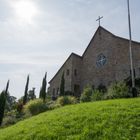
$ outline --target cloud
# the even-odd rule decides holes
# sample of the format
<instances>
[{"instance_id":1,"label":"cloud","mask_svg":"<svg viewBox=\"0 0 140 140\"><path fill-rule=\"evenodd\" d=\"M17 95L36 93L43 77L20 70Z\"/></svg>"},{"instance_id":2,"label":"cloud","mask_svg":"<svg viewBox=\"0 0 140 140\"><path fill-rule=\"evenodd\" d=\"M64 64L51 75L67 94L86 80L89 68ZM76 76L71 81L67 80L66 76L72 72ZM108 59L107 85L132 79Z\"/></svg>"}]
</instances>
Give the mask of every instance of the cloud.
<instances>
[{"instance_id":1,"label":"cloud","mask_svg":"<svg viewBox=\"0 0 140 140\"><path fill-rule=\"evenodd\" d=\"M1 66L0 75L1 76L0 83L0 89L2 90L5 86L5 84L10 77L11 80L10 91L12 95L19 97L23 95L26 77L29 72L31 77L30 84L30 89L33 86L37 88L37 94L39 91L40 85L45 72L48 71L48 81L51 79L72 51L81 55L82 55L98 26L96 20L99 15L104 17L102 21L101 20L101 25L109 30L113 33L120 36L124 37L128 37L127 8L126 1L119 0L115 1L109 0L108 1L104 0L62 0L52 0L54 1L46 0L29 0L37 7L39 14L32 19L33 22L24 22L15 16L15 11L12 6L14 2L20 0L1 0L0 3L0 68ZM139 8L140 2L139 0L135 0L135 2L131 2L132 24L132 35L134 40L140 40L140 30L139 25L140 21L139 14L140 13Z\"/></svg>"}]
</instances>

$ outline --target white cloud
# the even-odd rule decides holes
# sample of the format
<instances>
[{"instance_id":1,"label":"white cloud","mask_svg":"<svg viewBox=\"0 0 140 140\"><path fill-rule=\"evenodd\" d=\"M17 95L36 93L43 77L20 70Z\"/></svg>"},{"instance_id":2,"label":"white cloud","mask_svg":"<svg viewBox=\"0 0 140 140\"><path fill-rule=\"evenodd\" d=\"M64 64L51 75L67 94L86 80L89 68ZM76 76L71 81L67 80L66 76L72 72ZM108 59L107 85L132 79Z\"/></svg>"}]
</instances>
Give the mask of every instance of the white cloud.
<instances>
[{"instance_id":1,"label":"white cloud","mask_svg":"<svg viewBox=\"0 0 140 140\"><path fill-rule=\"evenodd\" d=\"M67 0L52 0L54 1L46 0L30 0L37 9L38 13L37 15L32 17L32 22L22 22L19 17L15 16L15 11L11 5L15 2L20 0L1 0L0 3L0 65L1 68L0 73L1 78L0 81L0 89L2 90L6 83L9 78L11 79L11 83L10 88L11 94L15 95L19 97L23 95L26 77L29 72L31 76L30 84L30 88L33 86L37 87L37 91L39 91L40 86L44 73L48 70L48 80L50 80L64 62L71 52L75 52L81 55L84 51L94 33L98 26L96 19L99 15L105 18L101 21L102 25L113 33L123 37L128 37L127 13L127 9L126 2L121 0L116 1L108 0L109 1L103 0ZM139 15L140 11L139 7L140 3L139 0L135 0L135 2L131 2L132 18L132 26L133 36L132 34L134 40L140 40L140 36L139 21L140 23Z\"/></svg>"}]
</instances>

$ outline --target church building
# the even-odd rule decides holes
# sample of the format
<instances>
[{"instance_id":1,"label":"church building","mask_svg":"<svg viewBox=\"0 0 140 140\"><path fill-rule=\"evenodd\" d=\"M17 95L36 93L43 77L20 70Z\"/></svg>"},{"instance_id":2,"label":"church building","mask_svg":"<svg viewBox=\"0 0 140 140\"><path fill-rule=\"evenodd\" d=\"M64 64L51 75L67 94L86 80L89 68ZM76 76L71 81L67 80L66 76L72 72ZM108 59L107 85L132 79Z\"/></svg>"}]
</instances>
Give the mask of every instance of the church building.
<instances>
[{"instance_id":1,"label":"church building","mask_svg":"<svg viewBox=\"0 0 140 140\"><path fill-rule=\"evenodd\" d=\"M57 97L60 93L60 89L61 79L64 72L65 86L65 91L69 91L73 93L74 93L75 96L80 96L81 93L86 86L89 85L96 88L100 85L106 86L107 87L114 82L121 81L129 77L131 73L130 66L129 45L129 40L124 38L119 37L113 34L107 30L100 26L99 26L93 37L90 42L82 56L77 55L79 54L72 53L58 71L53 78L49 81L50 86L49 91L52 97ZM134 69L134 73L135 77L140 77L140 43L138 42L132 41L132 49L133 57Z\"/></svg>"}]
</instances>

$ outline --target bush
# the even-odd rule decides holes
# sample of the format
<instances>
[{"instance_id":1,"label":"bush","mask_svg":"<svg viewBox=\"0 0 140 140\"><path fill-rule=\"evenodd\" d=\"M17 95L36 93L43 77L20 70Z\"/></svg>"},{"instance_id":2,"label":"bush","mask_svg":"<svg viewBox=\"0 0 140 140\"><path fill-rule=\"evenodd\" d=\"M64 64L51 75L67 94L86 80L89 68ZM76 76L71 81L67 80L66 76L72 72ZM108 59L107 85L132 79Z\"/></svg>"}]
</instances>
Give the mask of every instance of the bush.
<instances>
[{"instance_id":1,"label":"bush","mask_svg":"<svg viewBox=\"0 0 140 140\"><path fill-rule=\"evenodd\" d=\"M91 100L94 101L102 100L103 98L103 93L98 90L94 90L91 97Z\"/></svg>"},{"instance_id":2,"label":"bush","mask_svg":"<svg viewBox=\"0 0 140 140\"><path fill-rule=\"evenodd\" d=\"M101 92L105 93L106 91L107 93L107 89L105 85L101 84L100 84L97 89L98 90Z\"/></svg>"},{"instance_id":3,"label":"bush","mask_svg":"<svg viewBox=\"0 0 140 140\"><path fill-rule=\"evenodd\" d=\"M74 94L74 93L70 91L66 91L65 94L67 96L73 96Z\"/></svg>"},{"instance_id":4,"label":"bush","mask_svg":"<svg viewBox=\"0 0 140 140\"><path fill-rule=\"evenodd\" d=\"M50 110L61 107L61 105L57 103L55 102L57 101L49 101L47 104L49 110Z\"/></svg>"},{"instance_id":5,"label":"bush","mask_svg":"<svg viewBox=\"0 0 140 140\"><path fill-rule=\"evenodd\" d=\"M112 99L119 98L123 98L130 97L129 89L127 85L123 82L119 82L119 83L112 84L109 88L109 90L108 88L107 98Z\"/></svg>"},{"instance_id":6,"label":"bush","mask_svg":"<svg viewBox=\"0 0 140 140\"><path fill-rule=\"evenodd\" d=\"M17 122L16 118L12 116L7 116L9 117L5 117L3 121L3 125L4 127L15 124Z\"/></svg>"},{"instance_id":7,"label":"bush","mask_svg":"<svg viewBox=\"0 0 140 140\"><path fill-rule=\"evenodd\" d=\"M25 111L25 113L29 113L28 112L32 115L36 115L47 110L48 109L47 105L42 101L44 100L38 99L34 99L36 100L32 100L27 103L24 107Z\"/></svg>"},{"instance_id":8,"label":"bush","mask_svg":"<svg viewBox=\"0 0 140 140\"><path fill-rule=\"evenodd\" d=\"M73 96L62 96L58 98L56 102L57 105L61 105L62 106L70 104L76 104L77 103L77 99Z\"/></svg>"},{"instance_id":9,"label":"bush","mask_svg":"<svg viewBox=\"0 0 140 140\"><path fill-rule=\"evenodd\" d=\"M87 102L91 101L92 92L93 92L92 88L90 87L86 87L81 95L80 100L82 102Z\"/></svg>"}]
</instances>

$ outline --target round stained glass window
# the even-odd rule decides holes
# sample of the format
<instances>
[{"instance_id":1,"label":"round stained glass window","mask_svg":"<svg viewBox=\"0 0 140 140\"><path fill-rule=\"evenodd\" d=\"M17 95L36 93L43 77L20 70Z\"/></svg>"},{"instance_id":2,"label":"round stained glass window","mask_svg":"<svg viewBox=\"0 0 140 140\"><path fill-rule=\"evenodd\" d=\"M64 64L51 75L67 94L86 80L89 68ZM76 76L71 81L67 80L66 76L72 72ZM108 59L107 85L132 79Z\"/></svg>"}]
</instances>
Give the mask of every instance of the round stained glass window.
<instances>
[{"instance_id":1,"label":"round stained glass window","mask_svg":"<svg viewBox=\"0 0 140 140\"><path fill-rule=\"evenodd\" d=\"M98 55L96 63L98 67L101 67L106 64L106 60L107 61L105 56L103 54L99 54L101 55Z\"/></svg>"}]
</instances>

